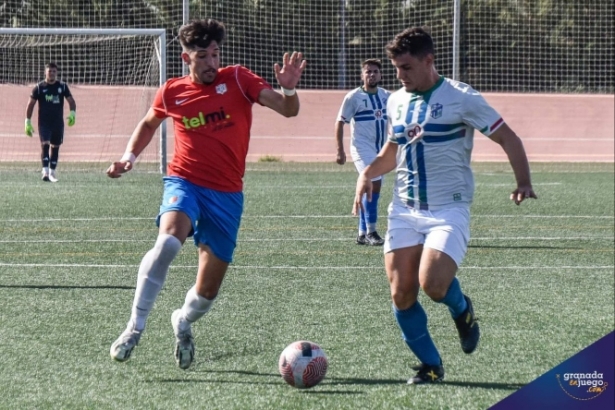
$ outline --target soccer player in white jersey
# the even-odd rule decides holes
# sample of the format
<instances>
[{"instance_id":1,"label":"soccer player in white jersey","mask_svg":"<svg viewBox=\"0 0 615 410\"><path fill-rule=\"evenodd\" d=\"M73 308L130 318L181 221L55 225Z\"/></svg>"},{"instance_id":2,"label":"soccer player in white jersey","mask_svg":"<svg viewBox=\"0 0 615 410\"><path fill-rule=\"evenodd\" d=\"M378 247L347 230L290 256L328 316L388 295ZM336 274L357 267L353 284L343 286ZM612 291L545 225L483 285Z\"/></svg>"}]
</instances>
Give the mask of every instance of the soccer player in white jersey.
<instances>
[{"instance_id":1,"label":"soccer player in white jersey","mask_svg":"<svg viewBox=\"0 0 615 410\"><path fill-rule=\"evenodd\" d=\"M417 299L420 287L433 300L447 306L458 330L462 349L467 355L476 349L480 335L479 328L470 298L463 294L455 274L466 253L469 239L470 208L474 187L470 163L474 129L478 130L503 148L513 169L517 185L510 197L518 206L526 198L537 198L532 187L528 160L521 140L477 91L468 85L439 76L434 64L434 51L432 37L422 28L410 28L398 34L385 48L403 87L388 98L387 112L389 117L388 140L373 163L365 168L358 179L353 209L355 215L360 209L363 195L372 193L372 179L396 169L396 178L393 200L389 206L388 225L384 246L386 270L393 302L393 312L401 330L405 342L421 363L413 368L418 373L407 382L413 384L438 382L444 378L442 359L428 331L426 314Z\"/></svg>"},{"instance_id":2,"label":"soccer player in white jersey","mask_svg":"<svg viewBox=\"0 0 615 410\"><path fill-rule=\"evenodd\" d=\"M390 92L377 86L381 80L381 61L377 59L368 59L362 62L361 77L363 84L346 95L341 106L335 125L335 132L337 144L337 163L341 165L345 164L346 158L343 142L344 124L350 123L351 131L350 145L352 158L358 172L361 173L365 167L373 162L385 141L387 118L386 105ZM381 246L385 243L377 231L378 204L382 180L382 176L377 176L372 180L373 186L371 201L367 201L366 197L363 198L363 206L359 213L359 227L356 242L361 245Z\"/></svg>"}]
</instances>

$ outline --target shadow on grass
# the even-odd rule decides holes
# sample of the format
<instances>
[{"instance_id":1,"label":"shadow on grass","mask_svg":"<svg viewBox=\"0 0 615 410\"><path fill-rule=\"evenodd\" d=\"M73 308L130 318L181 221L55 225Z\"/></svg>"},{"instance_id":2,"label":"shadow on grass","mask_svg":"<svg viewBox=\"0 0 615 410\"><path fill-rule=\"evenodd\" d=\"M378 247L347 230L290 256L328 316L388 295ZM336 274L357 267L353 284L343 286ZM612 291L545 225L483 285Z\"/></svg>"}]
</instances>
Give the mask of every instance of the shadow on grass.
<instances>
[{"instance_id":1,"label":"shadow on grass","mask_svg":"<svg viewBox=\"0 0 615 410\"><path fill-rule=\"evenodd\" d=\"M536 246L538 245L530 246L521 246L499 245L469 245L469 248L475 248L482 249L480 248L489 249L554 249L569 250L584 249L580 247L572 247L550 246Z\"/></svg>"},{"instance_id":2,"label":"shadow on grass","mask_svg":"<svg viewBox=\"0 0 615 410\"><path fill-rule=\"evenodd\" d=\"M442 385L446 385L464 387L481 389L500 390L506 390L515 391L525 386L527 384L515 383L502 383L480 382L471 382L453 381L449 381L445 380L441 382Z\"/></svg>"},{"instance_id":3,"label":"shadow on grass","mask_svg":"<svg viewBox=\"0 0 615 410\"><path fill-rule=\"evenodd\" d=\"M212 379L193 379L189 378L183 379L153 379L152 382L171 383L192 383L197 382L220 383L255 384L281 384L281 376L277 373L262 373L249 371L235 370L210 370L198 371L194 373L219 374L230 374L252 376L256 376L269 379L271 380L257 382L253 381L235 381ZM383 385L406 384L406 379L375 379L353 378L326 377L322 385ZM351 393L344 391L338 391L338 393ZM328 391L327 394L335 393L336 392Z\"/></svg>"},{"instance_id":4,"label":"shadow on grass","mask_svg":"<svg viewBox=\"0 0 615 410\"><path fill-rule=\"evenodd\" d=\"M407 385L407 379L371 379L349 378L326 378L330 384L357 385ZM517 390L525 385L524 384L508 383L471 382L449 381L444 380L440 383L441 385L488 389L505 390Z\"/></svg>"},{"instance_id":5,"label":"shadow on grass","mask_svg":"<svg viewBox=\"0 0 615 410\"><path fill-rule=\"evenodd\" d=\"M279 374L258 374L261 376L272 376L272 380L268 381L246 381L215 379L156 379L148 380L149 382L160 383L199 383L222 384L251 385L266 385L288 387ZM325 390L303 389L295 389L299 393L306 394L329 395L361 395L366 393L361 391L339 390ZM326 378L319 386L320 388L325 387L328 385L336 385L337 383L332 383L330 378ZM248 372L226 372L229 373L250 373ZM214 371L210 373L225 373L223 372L216 372ZM252 373L254 376L256 373Z\"/></svg>"},{"instance_id":6,"label":"shadow on grass","mask_svg":"<svg viewBox=\"0 0 615 410\"><path fill-rule=\"evenodd\" d=\"M103 285L97 286L93 285L89 286L69 285L1 285L0 283L0 288L6 288L29 289L120 289L133 290L136 288L133 286L121 286Z\"/></svg>"},{"instance_id":7,"label":"shadow on grass","mask_svg":"<svg viewBox=\"0 0 615 410\"><path fill-rule=\"evenodd\" d=\"M235 370L204 370L190 373L225 374L229 374L264 377L268 379L260 381L224 380L216 379L193 379L195 378L155 379L149 380L150 382L165 383L211 383L234 384L245 384L280 385L284 385L279 374L275 373L262 373L249 371ZM336 386L345 385L352 386L397 385L406 385L406 379L377 379L355 378L326 377L320 386ZM481 389L515 391L525 386L525 384L515 383L470 382L454 381L443 381L437 385L444 386L454 386ZM349 391L341 390L326 390L328 391L306 389L301 391L306 393L315 394L365 394L362 392Z\"/></svg>"}]
</instances>

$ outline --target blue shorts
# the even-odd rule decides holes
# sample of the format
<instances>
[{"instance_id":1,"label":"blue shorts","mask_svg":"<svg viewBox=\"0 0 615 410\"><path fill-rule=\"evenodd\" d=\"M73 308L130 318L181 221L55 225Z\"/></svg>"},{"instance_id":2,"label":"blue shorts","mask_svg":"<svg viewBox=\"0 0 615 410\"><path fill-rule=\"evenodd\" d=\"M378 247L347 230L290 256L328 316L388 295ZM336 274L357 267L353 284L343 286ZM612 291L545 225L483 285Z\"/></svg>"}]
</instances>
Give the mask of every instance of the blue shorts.
<instances>
[{"instance_id":1,"label":"blue shorts","mask_svg":"<svg viewBox=\"0 0 615 410\"><path fill-rule=\"evenodd\" d=\"M195 245L203 244L208 246L216 257L228 263L232 262L233 255L236 245L239 227L243 209L243 192L237 192L230 193L218 191L193 184L183 178L175 177L164 177L164 192L159 214L156 222L159 227L161 214L171 211L179 211L184 213L191 219L192 231L189 236L194 236Z\"/></svg>"}]
</instances>

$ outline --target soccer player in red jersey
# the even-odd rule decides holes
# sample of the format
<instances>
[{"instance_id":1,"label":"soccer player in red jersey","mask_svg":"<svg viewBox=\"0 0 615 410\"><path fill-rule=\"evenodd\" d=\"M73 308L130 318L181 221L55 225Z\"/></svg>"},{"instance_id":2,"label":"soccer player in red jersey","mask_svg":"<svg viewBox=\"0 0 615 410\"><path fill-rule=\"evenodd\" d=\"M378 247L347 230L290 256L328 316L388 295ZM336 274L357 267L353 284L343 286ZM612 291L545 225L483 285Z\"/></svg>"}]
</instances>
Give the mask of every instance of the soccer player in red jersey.
<instances>
[{"instance_id":1,"label":"soccer player in red jersey","mask_svg":"<svg viewBox=\"0 0 615 410\"><path fill-rule=\"evenodd\" d=\"M140 266L131 316L126 329L111 346L110 353L115 360L126 361L138 343L155 300L164 283L169 266L189 236L193 236L199 259L196 283L187 293L183 307L173 312L171 320L176 339L175 360L180 368L187 369L194 359L194 343L190 325L208 312L217 296L235 248L243 207L243 178L252 122L252 104L257 102L287 117L297 116L299 109L299 99L295 90L306 64L301 53L284 54L282 67L274 65L275 76L283 92L277 92L263 79L240 65L220 67L220 47L225 37L225 26L214 18L192 22L181 27L179 37L182 47L182 59L190 68L189 76L168 80L157 92L152 106L133 132L121 161L112 163L107 170L108 177L115 178L132 169L136 158L150 142L156 130L165 118L172 118L175 132L175 147L173 159L168 166L168 174L164 179L164 194L157 221L159 231L155 246L144 255Z\"/></svg>"}]
</instances>

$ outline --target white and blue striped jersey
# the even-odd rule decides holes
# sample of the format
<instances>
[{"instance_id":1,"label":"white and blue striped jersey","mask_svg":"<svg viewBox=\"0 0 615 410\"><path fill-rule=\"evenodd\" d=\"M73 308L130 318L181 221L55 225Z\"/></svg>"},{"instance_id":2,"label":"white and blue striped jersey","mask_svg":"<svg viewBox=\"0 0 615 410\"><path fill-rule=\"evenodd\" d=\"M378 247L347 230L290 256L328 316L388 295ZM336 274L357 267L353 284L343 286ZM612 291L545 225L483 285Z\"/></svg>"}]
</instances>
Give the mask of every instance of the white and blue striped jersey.
<instances>
[{"instance_id":1,"label":"white and blue striped jersey","mask_svg":"<svg viewBox=\"0 0 615 410\"><path fill-rule=\"evenodd\" d=\"M351 131L350 149L353 160L362 159L367 156L373 160L384 144L386 137L387 115L387 101L391 93L384 89L378 87L376 93L368 93L360 87L349 92L344 99L338 115L337 120L346 123L350 123Z\"/></svg>"},{"instance_id":2,"label":"white and blue striped jersey","mask_svg":"<svg viewBox=\"0 0 615 410\"><path fill-rule=\"evenodd\" d=\"M395 92L390 96L387 107L390 123L388 140L398 144L396 178L393 201L397 203L401 202L415 209L434 210L460 206L470 207L474 192L474 180L470 166L474 129L488 136L503 124L501 116L489 105L481 94L468 85L441 76L436 84L427 92L408 92L403 88ZM414 143L409 143L414 137L419 137Z\"/></svg>"}]
</instances>

